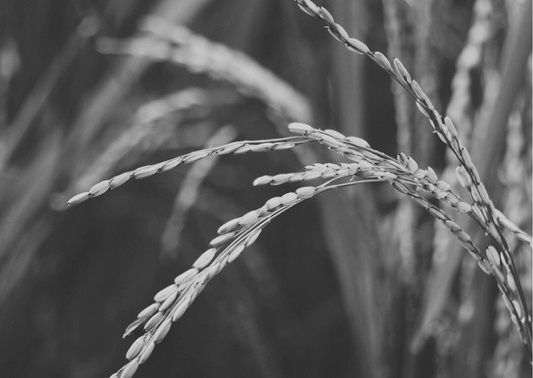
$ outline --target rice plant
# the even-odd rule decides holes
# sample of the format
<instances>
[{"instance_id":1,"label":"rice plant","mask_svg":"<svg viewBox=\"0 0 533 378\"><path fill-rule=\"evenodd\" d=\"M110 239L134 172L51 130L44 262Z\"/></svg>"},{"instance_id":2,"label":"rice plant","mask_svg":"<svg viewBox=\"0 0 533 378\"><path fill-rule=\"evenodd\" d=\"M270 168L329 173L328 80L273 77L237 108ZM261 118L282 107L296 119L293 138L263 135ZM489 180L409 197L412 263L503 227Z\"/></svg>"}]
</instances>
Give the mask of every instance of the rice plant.
<instances>
[{"instance_id":1,"label":"rice plant","mask_svg":"<svg viewBox=\"0 0 533 378\"><path fill-rule=\"evenodd\" d=\"M509 241L531 244L531 236L507 218L504 213L495 207L490 194L483 183L487 178L486 173L478 169L460 135L462 126L453 122L451 118L441 113L398 57L390 58L378 51L373 51L361 40L351 37L328 10L308 0L296 0L296 4L304 13L321 21L329 34L349 51L361 56L354 59L369 59L396 83L411 99L411 103L404 106L415 106L426 120L426 125L446 147L454 160L453 167L456 179L469 198L463 198L452 184L438 177L434 169L417 163L413 158L401 152L394 158L371 147L367 141L357 136L346 136L339 132L319 125L310 126L305 118L308 112L302 103L285 111L285 115L297 121L289 124L287 129L296 136L269 139L236 141L217 146L211 146L153 164L134 169L100 182L69 200L68 205L73 206L117 188L132 179L144 179L189 164L226 155L239 155L300 149L309 144L318 144L332 153L341 156L341 160L320 161L307 165L297 172L261 175L252 182L255 186L305 182L305 186L269 199L260 207L228 221L218 228L218 233L189 269L177 275L173 283L154 294L154 302L139 312L137 318L125 330L124 337L140 333L126 354L127 363L114 374L111 378L130 378L151 355L156 345L166 337L173 323L179 320L210 281L257 240L265 227L279 216L300 203L334 189L341 190L361 184L372 185L378 182L388 183L395 191L423 209L468 253L482 271L495 281L510 318L519 336L527 359L531 362L532 354L531 312ZM157 19L150 19L144 26L146 35L131 41L103 41L100 47L103 52L124 53L183 64L193 70L206 71L237 83L240 88L262 99L274 108L283 112L285 100L278 93L287 93L287 97L299 98L279 84L272 93L254 87L253 78L266 73L248 67L254 67L246 58L242 58L242 71L226 71L223 64L201 63L226 52L205 42L195 44L205 48L175 51L175 43L182 50L186 40L193 38L188 32ZM460 226L456 218L468 217L481 229L490 244L482 248L465 227ZM245 70L250 70L250 76L241 75Z\"/></svg>"}]
</instances>

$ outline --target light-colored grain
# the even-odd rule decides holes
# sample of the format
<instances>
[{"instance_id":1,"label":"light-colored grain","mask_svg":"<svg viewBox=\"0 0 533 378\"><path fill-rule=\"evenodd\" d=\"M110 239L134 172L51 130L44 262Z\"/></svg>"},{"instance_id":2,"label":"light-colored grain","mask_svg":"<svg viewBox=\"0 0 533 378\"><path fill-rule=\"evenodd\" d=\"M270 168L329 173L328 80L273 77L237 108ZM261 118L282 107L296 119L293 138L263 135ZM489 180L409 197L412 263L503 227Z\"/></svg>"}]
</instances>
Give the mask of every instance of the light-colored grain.
<instances>
[{"instance_id":1,"label":"light-colored grain","mask_svg":"<svg viewBox=\"0 0 533 378\"><path fill-rule=\"evenodd\" d=\"M193 268L197 269L201 269L205 268L208 264L210 264L214 257L218 249L214 248L210 248L201 255L193 264Z\"/></svg>"},{"instance_id":2,"label":"light-colored grain","mask_svg":"<svg viewBox=\"0 0 533 378\"><path fill-rule=\"evenodd\" d=\"M235 236L236 232L227 232L229 233L223 234L213 239L209 244L210 247L217 247L223 244L224 244L230 240Z\"/></svg>"},{"instance_id":3,"label":"light-colored grain","mask_svg":"<svg viewBox=\"0 0 533 378\"><path fill-rule=\"evenodd\" d=\"M125 366L124 370L120 373L120 378L130 378L134 375L137 370L139 366L139 362L135 359L133 360Z\"/></svg>"},{"instance_id":4,"label":"light-colored grain","mask_svg":"<svg viewBox=\"0 0 533 378\"><path fill-rule=\"evenodd\" d=\"M153 303L144 309L138 314L138 318L142 319L143 318L147 318L152 316L159 310L160 304L161 303Z\"/></svg>"},{"instance_id":5,"label":"light-colored grain","mask_svg":"<svg viewBox=\"0 0 533 378\"><path fill-rule=\"evenodd\" d=\"M194 277L198 274L199 270L195 267L191 268L177 276L174 281L175 285L174 285L169 286L172 287L176 285L179 285L184 284L188 282ZM209 251L213 249L208 250Z\"/></svg>"},{"instance_id":6,"label":"light-colored grain","mask_svg":"<svg viewBox=\"0 0 533 378\"><path fill-rule=\"evenodd\" d=\"M162 302L171 295L178 290L178 289L177 285L173 284L172 284L159 291L154 297L154 301L157 302Z\"/></svg>"}]
</instances>

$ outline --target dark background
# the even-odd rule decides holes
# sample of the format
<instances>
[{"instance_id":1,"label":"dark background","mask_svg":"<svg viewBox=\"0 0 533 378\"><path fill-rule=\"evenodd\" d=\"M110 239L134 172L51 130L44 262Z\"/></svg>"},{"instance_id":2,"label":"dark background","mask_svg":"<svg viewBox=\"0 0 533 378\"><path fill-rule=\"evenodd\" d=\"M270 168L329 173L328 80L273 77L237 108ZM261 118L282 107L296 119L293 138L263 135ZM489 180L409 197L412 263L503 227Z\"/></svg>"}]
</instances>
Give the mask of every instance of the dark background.
<instances>
[{"instance_id":1,"label":"dark background","mask_svg":"<svg viewBox=\"0 0 533 378\"><path fill-rule=\"evenodd\" d=\"M288 151L230 156L186 166L143 180L136 181L68 210L65 202L72 196L111 176L208 146L217 130L226 131L214 141L287 137L287 124L295 120L365 138L375 148L394 156L401 150L453 184L455 163L406 94L378 67L360 55L350 53L330 36L319 20L308 16L291 0L110 0L0 0L0 377L106 378L121 367L132 339L122 340L123 329L152 301L153 295L191 265L224 222L259 207L269 198L297 189L297 185L252 188L251 182L261 175L301 171L306 163L342 161L319 144ZM215 278L137 373L135 377L530 377L531 369L495 284L426 213L398 196L388 184L374 185L326 193L296 207L269 224L256 243ZM484 165L484 181L498 209L531 234L531 1L392 1L326 1L320 2L351 35L391 58L398 55L440 112L451 116L477 164ZM140 35L136 28L149 13L163 17L207 38L208 42L191 37L189 47L174 47L186 57L181 64L122 54L102 54L105 38L130 38ZM510 236L527 298L531 297L531 248ZM173 93L181 93L176 101L152 103ZM258 65L273 72L277 79L254 69ZM480 234L476 242L483 250L488 243ZM470 230L463 216L451 215ZM230 47L223 54L217 43Z\"/></svg>"}]
</instances>

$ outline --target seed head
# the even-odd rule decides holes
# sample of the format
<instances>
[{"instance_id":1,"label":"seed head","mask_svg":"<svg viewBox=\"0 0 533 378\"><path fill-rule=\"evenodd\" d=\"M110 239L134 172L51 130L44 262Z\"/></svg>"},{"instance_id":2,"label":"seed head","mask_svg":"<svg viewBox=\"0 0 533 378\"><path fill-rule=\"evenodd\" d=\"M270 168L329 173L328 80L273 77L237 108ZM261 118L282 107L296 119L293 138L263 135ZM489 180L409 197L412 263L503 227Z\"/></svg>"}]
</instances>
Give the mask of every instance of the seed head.
<instances>
[{"instance_id":1,"label":"seed head","mask_svg":"<svg viewBox=\"0 0 533 378\"><path fill-rule=\"evenodd\" d=\"M262 229L255 229L246 240L245 245L245 247L247 247L255 242L259 236L262 231Z\"/></svg>"},{"instance_id":2,"label":"seed head","mask_svg":"<svg viewBox=\"0 0 533 378\"><path fill-rule=\"evenodd\" d=\"M145 343L146 339L145 335L144 335L140 337L131 345L126 354L126 359L131 360L136 357L142 349Z\"/></svg>"},{"instance_id":3,"label":"seed head","mask_svg":"<svg viewBox=\"0 0 533 378\"><path fill-rule=\"evenodd\" d=\"M167 318L157 329L154 334L154 343L158 343L164 339L164 338L168 333L171 327L172 322L170 318Z\"/></svg>"},{"instance_id":4,"label":"seed head","mask_svg":"<svg viewBox=\"0 0 533 378\"><path fill-rule=\"evenodd\" d=\"M141 167L135 170L132 175L135 179L141 179L149 177L157 173L158 167L154 165L150 166Z\"/></svg>"},{"instance_id":5,"label":"seed head","mask_svg":"<svg viewBox=\"0 0 533 378\"><path fill-rule=\"evenodd\" d=\"M144 349L144 350L139 357L139 364L142 364L147 361L154 349L155 345L154 341L150 341L146 346Z\"/></svg>"},{"instance_id":6,"label":"seed head","mask_svg":"<svg viewBox=\"0 0 533 378\"><path fill-rule=\"evenodd\" d=\"M370 52L369 48L362 42L354 38L349 38L347 42L345 44L348 50L362 55L366 54Z\"/></svg>"},{"instance_id":7,"label":"seed head","mask_svg":"<svg viewBox=\"0 0 533 378\"><path fill-rule=\"evenodd\" d=\"M370 145L363 139L356 137L351 136L347 138L349 142L356 146L364 148L370 148Z\"/></svg>"},{"instance_id":8,"label":"seed head","mask_svg":"<svg viewBox=\"0 0 533 378\"><path fill-rule=\"evenodd\" d=\"M116 176L110 180L109 187L110 189L114 189L122 185L130 179L132 175L132 172L127 172Z\"/></svg>"},{"instance_id":9,"label":"seed head","mask_svg":"<svg viewBox=\"0 0 533 378\"><path fill-rule=\"evenodd\" d=\"M510 271L507 275L507 280L509 287L513 293L517 294L517 288L516 283L513 276L512 275Z\"/></svg>"},{"instance_id":10,"label":"seed head","mask_svg":"<svg viewBox=\"0 0 533 378\"><path fill-rule=\"evenodd\" d=\"M390 72L393 70L389 61L382 53L378 52L374 52L375 61L384 69Z\"/></svg>"},{"instance_id":11,"label":"seed head","mask_svg":"<svg viewBox=\"0 0 533 378\"><path fill-rule=\"evenodd\" d=\"M325 21L329 24L334 24L334 20L332 16L329 12L328 10L323 7L319 7L319 16Z\"/></svg>"},{"instance_id":12,"label":"seed head","mask_svg":"<svg viewBox=\"0 0 533 378\"><path fill-rule=\"evenodd\" d=\"M470 242L471 240L470 236L463 231L462 230L460 231L455 231L454 234L458 240L459 240L466 243Z\"/></svg>"},{"instance_id":13,"label":"seed head","mask_svg":"<svg viewBox=\"0 0 533 378\"><path fill-rule=\"evenodd\" d=\"M233 151L233 154L242 154L250 152L254 146L249 144L244 144L244 145L237 149Z\"/></svg>"},{"instance_id":14,"label":"seed head","mask_svg":"<svg viewBox=\"0 0 533 378\"><path fill-rule=\"evenodd\" d=\"M307 14L311 16L315 16L315 14L304 4L300 4L302 3L297 2L297 4L301 10L305 12Z\"/></svg>"},{"instance_id":15,"label":"seed head","mask_svg":"<svg viewBox=\"0 0 533 378\"><path fill-rule=\"evenodd\" d=\"M234 261L243 251L245 248L246 247L242 244L240 244L234 248L230 253L228 257L228 262L230 263Z\"/></svg>"},{"instance_id":16,"label":"seed head","mask_svg":"<svg viewBox=\"0 0 533 378\"><path fill-rule=\"evenodd\" d=\"M399 59L395 57L393 60L393 62L398 73L403 80L408 84L411 82L411 78L409 73Z\"/></svg>"},{"instance_id":17,"label":"seed head","mask_svg":"<svg viewBox=\"0 0 533 378\"><path fill-rule=\"evenodd\" d=\"M338 34L341 38L339 40L340 42L344 42L348 40L349 38L349 36L345 29L340 25L337 23L335 23L334 26Z\"/></svg>"},{"instance_id":18,"label":"seed head","mask_svg":"<svg viewBox=\"0 0 533 378\"><path fill-rule=\"evenodd\" d=\"M91 197L89 192L83 192L71 198L67 203L68 206L74 206L81 203L85 201Z\"/></svg>"},{"instance_id":19,"label":"seed head","mask_svg":"<svg viewBox=\"0 0 533 378\"><path fill-rule=\"evenodd\" d=\"M484 216L481 210L477 204L473 204L471 207L471 209L472 211L479 220L484 220Z\"/></svg>"},{"instance_id":20,"label":"seed head","mask_svg":"<svg viewBox=\"0 0 533 378\"><path fill-rule=\"evenodd\" d=\"M447 194L445 201L452 206L452 207L457 205L460 201L461 202L459 198L454 194L452 192L448 191ZM459 212L461 212L460 210Z\"/></svg>"},{"instance_id":21,"label":"seed head","mask_svg":"<svg viewBox=\"0 0 533 378\"><path fill-rule=\"evenodd\" d=\"M206 251L194 262L193 267L197 269L201 269L205 268L208 264L210 264L214 257L216 253L217 249L215 248L211 248Z\"/></svg>"},{"instance_id":22,"label":"seed head","mask_svg":"<svg viewBox=\"0 0 533 378\"><path fill-rule=\"evenodd\" d=\"M436 184L436 186L440 189L444 191L448 191L450 188L450 186L447 182L443 181L438 181Z\"/></svg>"},{"instance_id":23,"label":"seed head","mask_svg":"<svg viewBox=\"0 0 533 378\"><path fill-rule=\"evenodd\" d=\"M184 284L188 282L199 273L199 269L201 269L193 265L194 267L182 273L176 277L174 281L176 285L180 285ZM215 247L210 249L205 252L213 253L212 250L216 251ZM200 257L204 255L202 253L202 255Z\"/></svg>"},{"instance_id":24,"label":"seed head","mask_svg":"<svg viewBox=\"0 0 533 378\"><path fill-rule=\"evenodd\" d=\"M188 301L183 301L179 303L172 312L172 321L174 322L178 320L184 313L188 307Z\"/></svg>"},{"instance_id":25,"label":"seed head","mask_svg":"<svg viewBox=\"0 0 533 378\"><path fill-rule=\"evenodd\" d=\"M159 323L160 323L165 316L164 313L160 312L158 312L149 319L146 323L144 327L145 332L146 331L149 331Z\"/></svg>"},{"instance_id":26,"label":"seed head","mask_svg":"<svg viewBox=\"0 0 533 378\"><path fill-rule=\"evenodd\" d=\"M489 202L491 201L489 196L483 183L480 183L477 187L482 200L487 204L491 203Z\"/></svg>"},{"instance_id":27,"label":"seed head","mask_svg":"<svg viewBox=\"0 0 533 378\"><path fill-rule=\"evenodd\" d=\"M272 181L272 176L265 175L255 179L253 183L253 186L258 186L270 184Z\"/></svg>"},{"instance_id":28,"label":"seed head","mask_svg":"<svg viewBox=\"0 0 533 378\"><path fill-rule=\"evenodd\" d=\"M308 10L312 12L313 13L309 15L315 16L318 16L320 11L319 9L312 1L308 0L304 0L305 5L307 6Z\"/></svg>"},{"instance_id":29,"label":"seed head","mask_svg":"<svg viewBox=\"0 0 533 378\"><path fill-rule=\"evenodd\" d=\"M139 362L135 359L126 365L124 369L120 375L120 378L131 378L135 373L138 368L139 364Z\"/></svg>"},{"instance_id":30,"label":"seed head","mask_svg":"<svg viewBox=\"0 0 533 378\"><path fill-rule=\"evenodd\" d=\"M123 335L123 338L125 338L133 333L137 330L144 324L145 320L146 319L136 319L136 320L129 324L125 331Z\"/></svg>"},{"instance_id":31,"label":"seed head","mask_svg":"<svg viewBox=\"0 0 533 378\"><path fill-rule=\"evenodd\" d=\"M456 204L456 208L458 212L462 213L466 213L471 211L471 207L468 203L464 202L459 202Z\"/></svg>"},{"instance_id":32,"label":"seed head","mask_svg":"<svg viewBox=\"0 0 533 378\"><path fill-rule=\"evenodd\" d=\"M213 239L209 244L210 247L217 247L225 243L230 240L235 236L235 232L229 232L225 234L223 234Z\"/></svg>"},{"instance_id":33,"label":"seed head","mask_svg":"<svg viewBox=\"0 0 533 378\"><path fill-rule=\"evenodd\" d=\"M289 180L293 175L292 173L288 173L286 174L279 174L272 177L272 180L271 185L280 185L285 183L289 181Z\"/></svg>"},{"instance_id":34,"label":"seed head","mask_svg":"<svg viewBox=\"0 0 533 378\"><path fill-rule=\"evenodd\" d=\"M321 135L321 141L329 147L335 148L343 145L341 143L336 139L326 134L324 135L325 134Z\"/></svg>"},{"instance_id":35,"label":"seed head","mask_svg":"<svg viewBox=\"0 0 533 378\"><path fill-rule=\"evenodd\" d=\"M402 183L401 183L397 181L393 181L392 184L393 187L398 191L403 194L408 194L409 192L408 188Z\"/></svg>"},{"instance_id":36,"label":"seed head","mask_svg":"<svg viewBox=\"0 0 533 378\"><path fill-rule=\"evenodd\" d=\"M178 289L177 285L173 284L172 284L161 290L154 296L154 301L162 303L163 302L171 295L178 290Z\"/></svg>"},{"instance_id":37,"label":"seed head","mask_svg":"<svg viewBox=\"0 0 533 378\"><path fill-rule=\"evenodd\" d=\"M286 143L278 143L274 145L273 150L283 150L290 149L296 146L296 144L294 143L288 143L284 142Z\"/></svg>"},{"instance_id":38,"label":"seed head","mask_svg":"<svg viewBox=\"0 0 533 378\"><path fill-rule=\"evenodd\" d=\"M251 151L254 152L262 152L267 151L273 148L276 145L273 143L262 143L258 145L252 147Z\"/></svg>"},{"instance_id":39,"label":"seed head","mask_svg":"<svg viewBox=\"0 0 533 378\"><path fill-rule=\"evenodd\" d=\"M411 84L411 87L417 98L423 102L426 102L427 97L420 86L417 82L416 80L412 80L410 84Z\"/></svg>"},{"instance_id":40,"label":"seed head","mask_svg":"<svg viewBox=\"0 0 533 378\"><path fill-rule=\"evenodd\" d=\"M517 300L513 300L512 302L516 311L517 314L519 318L520 318L522 314L521 315L521 311L522 313L520 304Z\"/></svg>"},{"instance_id":41,"label":"seed head","mask_svg":"<svg viewBox=\"0 0 533 378\"><path fill-rule=\"evenodd\" d=\"M160 305L161 304L156 302L150 305L144 309L138 314L138 318L140 319L147 318L153 316L159 309Z\"/></svg>"},{"instance_id":42,"label":"seed head","mask_svg":"<svg viewBox=\"0 0 533 378\"><path fill-rule=\"evenodd\" d=\"M439 199L443 199L447 197L447 192L445 191L440 190L436 189L433 193L435 197Z\"/></svg>"},{"instance_id":43,"label":"seed head","mask_svg":"<svg viewBox=\"0 0 533 378\"><path fill-rule=\"evenodd\" d=\"M300 198L305 199L310 198L315 194L316 190L316 188L311 186L306 186L308 187L302 187L297 189L296 191L296 195Z\"/></svg>"},{"instance_id":44,"label":"seed head","mask_svg":"<svg viewBox=\"0 0 533 378\"><path fill-rule=\"evenodd\" d=\"M235 218L225 223L221 226L219 228L217 231L218 234L223 234L236 230L239 226L239 218Z\"/></svg>"},{"instance_id":45,"label":"seed head","mask_svg":"<svg viewBox=\"0 0 533 378\"><path fill-rule=\"evenodd\" d=\"M290 123L288 127L290 132L297 134L306 135L311 132L315 130L314 128L306 124L297 122L293 122L295 123Z\"/></svg>"},{"instance_id":46,"label":"seed head","mask_svg":"<svg viewBox=\"0 0 533 378\"><path fill-rule=\"evenodd\" d=\"M95 197L100 195L104 193L110 189L110 180L104 180L97 184L92 187L89 191L89 193L91 197Z\"/></svg>"},{"instance_id":47,"label":"seed head","mask_svg":"<svg viewBox=\"0 0 533 378\"><path fill-rule=\"evenodd\" d=\"M265 205L267 209L267 210L271 211L280 206L281 204L281 197L273 197L267 201Z\"/></svg>"},{"instance_id":48,"label":"seed head","mask_svg":"<svg viewBox=\"0 0 533 378\"><path fill-rule=\"evenodd\" d=\"M429 114L424 107L418 100L416 103L416 105L419 110L424 116L429 117ZM446 142L445 140L444 142Z\"/></svg>"},{"instance_id":49,"label":"seed head","mask_svg":"<svg viewBox=\"0 0 533 378\"><path fill-rule=\"evenodd\" d=\"M489 275L492 273L492 269L489 262L487 260L483 259L478 261L478 264L482 271Z\"/></svg>"},{"instance_id":50,"label":"seed head","mask_svg":"<svg viewBox=\"0 0 533 378\"><path fill-rule=\"evenodd\" d=\"M467 173L465 169L462 165L461 165L456 168L456 169L455 173L459 183L462 187L467 188L467 189L471 187L472 183L472 181L470 177Z\"/></svg>"},{"instance_id":51,"label":"seed head","mask_svg":"<svg viewBox=\"0 0 533 378\"><path fill-rule=\"evenodd\" d=\"M449 131L452 138L457 139L458 136L457 131L451 119L447 116L446 116L444 120L445 120L445 123Z\"/></svg>"},{"instance_id":52,"label":"seed head","mask_svg":"<svg viewBox=\"0 0 533 378\"><path fill-rule=\"evenodd\" d=\"M307 181L316 179L320 178L323 174L323 172L313 171L309 171L311 172L306 172L302 177L302 181Z\"/></svg>"},{"instance_id":53,"label":"seed head","mask_svg":"<svg viewBox=\"0 0 533 378\"><path fill-rule=\"evenodd\" d=\"M179 291L176 291L165 299L165 300L161 305L159 309L160 312L164 312L172 306L177 298L179 293Z\"/></svg>"},{"instance_id":54,"label":"seed head","mask_svg":"<svg viewBox=\"0 0 533 378\"><path fill-rule=\"evenodd\" d=\"M224 155L233 153L235 151L245 145L241 142L236 142L226 146L222 149L217 152L218 155Z\"/></svg>"},{"instance_id":55,"label":"seed head","mask_svg":"<svg viewBox=\"0 0 533 378\"><path fill-rule=\"evenodd\" d=\"M208 151L196 151L198 152L194 152L187 156L183 159L183 162L187 164L197 161L206 157L211 153Z\"/></svg>"},{"instance_id":56,"label":"seed head","mask_svg":"<svg viewBox=\"0 0 533 378\"><path fill-rule=\"evenodd\" d=\"M413 172L413 175L415 178L422 179L427 175L426 171L422 169L418 169Z\"/></svg>"},{"instance_id":57,"label":"seed head","mask_svg":"<svg viewBox=\"0 0 533 378\"><path fill-rule=\"evenodd\" d=\"M444 223L445 226L453 232L457 232L462 230L461 229L459 225L454 222L450 220L446 220Z\"/></svg>"},{"instance_id":58,"label":"seed head","mask_svg":"<svg viewBox=\"0 0 533 378\"><path fill-rule=\"evenodd\" d=\"M254 210L247 213L240 218L239 219L238 224L243 227L245 227L256 222L259 219L258 214L256 210Z\"/></svg>"},{"instance_id":59,"label":"seed head","mask_svg":"<svg viewBox=\"0 0 533 378\"><path fill-rule=\"evenodd\" d=\"M397 179L398 176L392 173L388 172L384 172L381 174L381 178L387 180L387 181L391 181Z\"/></svg>"},{"instance_id":60,"label":"seed head","mask_svg":"<svg viewBox=\"0 0 533 378\"><path fill-rule=\"evenodd\" d=\"M448 218L442 211L438 209L433 207L426 208L429 213L437 219L443 221L444 221L448 220Z\"/></svg>"},{"instance_id":61,"label":"seed head","mask_svg":"<svg viewBox=\"0 0 533 378\"><path fill-rule=\"evenodd\" d=\"M519 228L512 222L508 219L501 213L499 213L499 215L497 211L497 217L498 222L501 226L506 228L513 232L520 232L520 228Z\"/></svg>"},{"instance_id":62,"label":"seed head","mask_svg":"<svg viewBox=\"0 0 533 378\"><path fill-rule=\"evenodd\" d=\"M182 157L178 157L165 162L159 170L161 172L166 172L174 168L183 162L183 158Z\"/></svg>"},{"instance_id":63,"label":"seed head","mask_svg":"<svg viewBox=\"0 0 533 378\"><path fill-rule=\"evenodd\" d=\"M287 193L281 197L281 204L285 206L288 206L294 203L298 200L298 196L294 192L291 192Z\"/></svg>"},{"instance_id":64,"label":"seed head","mask_svg":"<svg viewBox=\"0 0 533 378\"><path fill-rule=\"evenodd\" d=\"M499 254L493 246L489 246L486 251L487 257L490 263L496 267L498 267L499 269L500 263L500 258Z\"/></svg>"},{"instance_id":65,"label":"seed head","mask_svg":"<svg viewBox=\"0 0 533 378\"><path fill-rule=\"evenodd\" d=\"M344 135L337 131L331 129L327 129L322 132L334 138L339 140L343 140L347 138Z\"/></svg>"}]
</instances>

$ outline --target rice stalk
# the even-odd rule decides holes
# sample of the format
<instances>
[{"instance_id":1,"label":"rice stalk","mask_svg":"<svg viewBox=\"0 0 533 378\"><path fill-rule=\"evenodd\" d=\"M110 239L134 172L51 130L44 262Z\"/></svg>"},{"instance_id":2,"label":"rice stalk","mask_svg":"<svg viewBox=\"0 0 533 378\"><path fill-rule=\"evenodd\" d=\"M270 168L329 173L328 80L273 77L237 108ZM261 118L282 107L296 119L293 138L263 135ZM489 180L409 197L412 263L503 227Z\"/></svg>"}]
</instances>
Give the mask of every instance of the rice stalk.
<instances>
[{"instance_id":1,"label":"rice stalk","mask_svg":"<svg viewBox=\"0 0 533 378\"><path fill-rule=\"evenodd\" d=\"M175 133L181 123L187 119L187 111L199 107L209 108L221 104L230 103L236 99L226 91L206 91L199 88L187 88L145 103L137 110L130 125L110 142L94 159L88 167L78 167L84 173L73 182L66 192L72 192L85 187L96 181L101 180L117 169L118 164L126 157L131 160L134 155L158 148L162 141L168 140L169 136ZM166 120L172 117L172 122Z\"/></svg>"},{"instance_id":2,"label":"rice stalk","mask_svg":"<svg viewBox=\"0 0 533 378\"><path fill-rule=\"evenodd\" d=\"M70 206L77 205L87 200L101 195L111 189L114 189L124 184L132 178L139 179L146 178L158 173L166 172L177 167L179 164L189 164L212 155L235 155L253 152L265 152L273 150L281 150L290 149L300 144L311 141L304 138L298 137L283 138L254 141L243 141L230 143L225 145L196 151L167 160L156 164L144 166L128 172L123 173L107 180L102 181L94 185L89 191L80 193L71 198L67 203Z\"/></svg>"},{"instance_id":3,"label":"rice stalk","mask_svg":"<svg viewBox=\"0 0 533 378\"><path fill-rule=\"evenodd\" d=\"M530 94L520 96L520 100L509 118L506 150L500 173L505 184L506 200L503 210L517 223L531 225L531 215L528 210L531 203L531 178L531 146L525 142L528 125L527 116L531 111L531 99ZM523 358L518 352L520 347L512 323L507 315L507 310L503 300L498 300L496 308L497 313L494 325L495 331L498 335L498 339L491 364L490 378L514 376L519 376ZM529 278L531 274L531 254L526 243L519 237L510 240L510 245L527 297L531 298L532 287ZM514 232L512 228L506 232Z\"/></svg>"},{"instance_id":4,"label":"rice stalk","mask_svg":"<svg viewBox=\"0 0 533 378\"><path fill-rule=\"evenodd\" d=\"M423 208L457 239L458 243L470 253L482 271L494 277L506 306L528 352L531 348L528 309L509 247L501 227L507 218L499 216L468 153L459 138L451 120L440 115L417 83L399 60L394 60L394 71L391 62L381 53L371 51L360 41L350 38L347 33L324 8L318 8L308 0L297 0L303 11L326 22L329 33L347 46L349 50L366 55L381 67L413 97L422 114L428 118L436 133L458 158L457 177L468 192L472 201L462 199L446 181L440 180L431 167L424 169L412 158L400 152L396 159L371 148L365 140L355 137L347 137L337 131L316 129L302 123L291 123L288 129L298 137L237 142L197 151L155 164L142 167L96 184L88 191L75 196L68 203L74 205L118 187L133 178L140 179L171 170L181 164L197 162L210 156L289 149L310 142L317 142L347 160L339 163L319 163L307 166L304 171L257 177L255 185L279 185L290 182L318 180L327 180L320 185L303 187L279 197L271 198L264 206L224 223L218 230L219 235L211 240L209 248L193 263L191 268L176 277L173 283L156 294L153 303L140 312L137 319L126 329L125 336L144 329L144 335L135 341L127 354L128 363L113 376L130 378L149 357L157 343L164 339L172 324L179 319L212 278L256 240L262 230L270 221L297 204L328 190L358 185L362 183L387 182L399 193ZM485 250L480 249L466 230L458 224L444 211L428 200L435 199L445 203L456 213L469 215L489 236L494 243ZM509 221L507 228L514 228ZM527 234L522 231L515 235Z\"/></svg>"},{"instance_id":5,"label":"rice stalk","mask_svg":"<svg viewBox=\"0 0 533 378\"><path fill-rule=\"evenodd\" d=\"M472 96L475 86L472 76L476 70L480 70L483 63L483 51L488 48L494 37L495 31L495 20L491 20L492 6L484 0L477 0L473 7L472 24L469 29L467 40L456 61L456 69L452 82L452 95L445 112L461 126L457 129L459 139L463 141L468 147L472 148L471 141L475 123L480 123L476 117L476 111ZM452 281L449 276L455 274L460 265L461 250L456 247L450 235L442 232L436 232L434 243L436 256L448 256L446 263L436 268L436 272L433 276L433 283L426 292L426 299L422 324L414 338L414 344L421 346L421 342L428 333L428 328L443 311L444 304L448 302ZM455 191L461 190L455 174L456 158L452 151L448 149L446 153L446 166L441 176L451 184ZM472 232L475 226L472 222L465 227ZM493 98L485 108L490 109L493 105ZM486 96L484 100L490 100Z\"/></svg>"},{"instance_id":6,"label":"rice stalk","mask_svg":"<svg viewBox=\"0 0 533 378\"><path fill-rule=\"evenodd\" d=\"M454 125L450 118L441 115L435 108L431 101L416 81L411 79L408 71L398 59L394 58L395 72L389 60L381 52L372 52L365 44L358 40L350 37L342 26L335 23L332 15L324 7L318 7L309 0L296 0L299 7L309 15L323 20L329 33L337 40L342 43L351 51L368 57L383 69L413 97L420 112L427 117L434 131L439 137L454 154L460 163L455 172L461 185L467 189L474 203L473 211L470 215L489 236L500 251L506 269L515 282L517 288L508 292L506 288L499 287L505 297L512 293L516 295L516 305L508 306L521 337L525 348L531 360L531 323L524 294L519 281L517 272L506 241L502 234L494 214L494 207L483 184L481 183L479 174L467 150L459 139Z\"/></svg>"},{"instance_id":7,"label":"rice stalk","mask_svg":"<svg viewBox=\"0 0 533 378\"><path fill-rule=\"evenodd\" d=\"M422 170L413 159L401 153L396 160L370 148L367 142L359 138L345 136L336 131L315 129L302 123L289 124L289 130L311 141L317 141L354 162L342 164L317 164L307 167L307 172L260 177L254 181L254 185L272 184L276 185L285 183L296 177L299 181L312 180L320 178L330 180L318 186L301 187L294 192L270 199L262 208L251 211L240 217L227 222L218 229L219 235L210 242L210 248L199 257L190 269L177 276L173 284L162 290L154 296L155 303L140 312L138 318L126 330L124 337L143 327L147 334L135 342L126 356L132 361L117 373L119 377L126 377L148 358L156 344L164 338L173 322L178 320L210 279L241 254L243 250L255 240L264 226L280 214L295 205L324 191L369 182L387 181L400 193L406 195L446 227L473 257L484 272L494 276L507 301L513 300L516 305L508 307L511 312L519 312L518 302L513 298L517 288L500 272L500 256L493 247L484 254L474 245L470 236L445 213L409 186L414 185L417 189L431 193L434 197L447 203L459 213L469 213L474 216L472 207L451 191L447 183L440 181L432 169ZM115 178L96 185L85 194L75 196L69 203L76 204L90 197L102 194L112 186ZM148 177L175 159L127 173L128 177ZM206 157L210 154L204 150L181 157L179 161L196 160ZM214 151L239 151L245 144L240 143L228 149L231 144L209 150ZM271 149L275 143L263 144L257 150ZM333 183L346 178L351 180L338 184ZM288 138L284 138L280 145L286 144ZM244 150L251 151L251 147Z\"/></svg>"},{"instance_id":8,"label":"rice stalk","mask_svg":"<svg viewBox=\"0 0 533 378\"><path fill-rule=\"evenodd\" d=\"M376 179L366 179L338 184L332 183L338 179L333 179L317 187L301 187L294 192L290 192L280 197L271 198L259 209L250 212L221 226L218 231L220 235L210 242L210 249L206 250L193 264L192 268L177 276L173 284L163 289L154 296L154 303L140 312L137 319L127 327L123 337L128 336L142 327L146 333L134 342L128 351L126 357L131 361L116 373L117 378L131 377L140 365L148 359L154 348L166 335L172 323L178 320L201 292L207 283L227 265L232 262L249 246L255 241L265 226L273 219L297 204L322 192L347 186L376 181Z\"/></svg>"}]
</instances>

